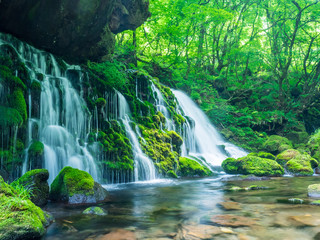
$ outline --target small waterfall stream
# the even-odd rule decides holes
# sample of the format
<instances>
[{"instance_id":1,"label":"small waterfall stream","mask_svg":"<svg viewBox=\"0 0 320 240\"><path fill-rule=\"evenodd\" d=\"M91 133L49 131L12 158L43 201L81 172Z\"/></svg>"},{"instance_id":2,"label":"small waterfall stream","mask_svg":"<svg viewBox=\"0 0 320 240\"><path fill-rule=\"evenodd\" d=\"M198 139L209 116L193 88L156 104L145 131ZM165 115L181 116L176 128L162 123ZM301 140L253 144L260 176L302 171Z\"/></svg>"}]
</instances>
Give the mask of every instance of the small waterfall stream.
<instances>
[{"instance_id":1,"label":"small waterfall stream","mask_svg":"<svg viewBox=\"0 0 320 240\"><path fill-rule=\"evenodd\" d=\"M239 158L248 154L243 150L230 143L226 142L221 136L212 124L205 114L186 94L181 91L176 90L172 90L184 114L188 118L184 125L184 136L183 134L184 143L182 147L182 156L190 156L194 157L198 159L203 159L209 164L213 167L220 166L223 160L230 156L230 157ZM225 146L225 151L222 150L221 146Z\"/></svg>"}]
</instances>

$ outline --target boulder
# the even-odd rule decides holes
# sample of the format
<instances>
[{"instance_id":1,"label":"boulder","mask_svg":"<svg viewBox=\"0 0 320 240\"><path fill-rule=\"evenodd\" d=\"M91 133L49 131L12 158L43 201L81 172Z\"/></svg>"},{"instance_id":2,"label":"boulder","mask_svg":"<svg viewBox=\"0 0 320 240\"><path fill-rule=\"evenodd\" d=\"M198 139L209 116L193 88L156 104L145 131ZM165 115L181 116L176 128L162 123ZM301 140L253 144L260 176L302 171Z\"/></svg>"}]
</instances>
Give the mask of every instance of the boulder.
<instances>
[{"instance_id":1,"label":"boulder","mask_svg":"<svg viewBox=\"0 0 320 240\"><path fill-rule=\"evenodd\" d=\"M49 224L43 211L28 199L24 197L21 193L19 193L11 186L7 184L3 181L2 177L0 177L0 240L11 239L40 239L45 233L45 227Z\"/></svg>"},{"instance_id":2,"label":"boulder","mask_svg":"<svg viewBox=\"0 0 320 240\"><path fill-rule=\"evenodd\" d=\"M207 167L202 165L195 160L190 159L185 157L180 157L179 160L179 165L178 170L177 172L179 176L186 177L201 177L208 176L212 175L212 173Z\"/></svg>"},{"instance_id":3,"label":"boulder","mask_svg":"<svg viewBox=\"0 0 320 240\"><path fill-rule=\"evenodd\" d=\"M292 145L291 141L284 137L276 135L272 135L264 142L263 147L267 152L269 152L273 154L277 154L283 151L288 149L292 149Z\"/></svg>"},{"instance_id":4,"label":"boulder","mask_svg":"<svg viewBox=\"0 0 320 240\"><path fill-rule=\"evenodd\" d=\"M43 206L47 204L49 197L49 186L47 181L49 177L49 173L48 170L44 169L35 169L37 170L32 170L26 173L20 178L12 183L13 186L21 185L25 188L30 189L32 192L31 197L31 201L38 206Z\"/></svg>"},{"instance_id":5,"label":"boulder","mask_svg":"<svg viewBox=\"0 0 320 240\"><path fill-rule=\"evenodd\" d=\"M150 16L148 0L96 0L88 1L74 0L76 1L64 0L59 1L51 0L44 1L36 0L2 0L0 3L0 31L12 34L22 40L30 43L36 47L53 53L73 63L86 62L87 60L96 61L100 61L113 51L114 45L114 34L130 29L134 30L139 26Z\"/></svg>"},{"instance_id":6,"label":"boulder","mask_svg":"<svg viewBox=\"0 0 320 240\"><path fill-rule=\"evenodd\" d=\"M83 212L83 214L90 215L94 215L103 216L107 215L107 212L103 209L99 207L90 207L86 209Z\"/></svg>"},{"instance_id":7,"label":"boulder","mask_svg":"<svg viewBox=\"0 0 320 240\"><path fill-rule=\"evenodd\" d=\"M90 174L84 171L79 170L71 167L64 167L60 172L51 185L50 194L50 198L52 201L63 202L73 205L74 204L91 204L105 201L108 195L108 193L99 183L95 182Z\"/></svg>"},{"instance_id":8,"label":"boulder","mask_svg":"<svg viewBox=\"0 0 320 240\"><path fill-rule=\"evenodd\" d=\"M287 150L286 150L282 152L276 156L276 160L281 166L285 166L287 162L298 155L300 155L300 152L297 150L293 149L289 149Z\"/></svg>"},{"instance_id":9,"label":"boulder","mask_svg":"<svg viewBox=\"0 0 320 240\"><path fill-rule=\"evenodd\" d=\"M308 154L307 153L304 153L297 155L290 160L286 163L285 167L290 174L298 176L309 176L314 174L314 173L313 169L317 167L318 166L318 162Z\"/></svg>"},{"instance_id":10,"label":"boulder","mask_svg":"<svg viewBox=\"0 0 320 240\"><path fill-rule=\"evenodd\" d=\"M236 159L232 158L228 158L222 162L222 167L226 173L231 174L241 174L248 175L252 174L256 176L282 176L284 173L284 169L275 161L270 159L262 158L256 156L248 155L248 156Z\"/></svg>"}]
</instances>

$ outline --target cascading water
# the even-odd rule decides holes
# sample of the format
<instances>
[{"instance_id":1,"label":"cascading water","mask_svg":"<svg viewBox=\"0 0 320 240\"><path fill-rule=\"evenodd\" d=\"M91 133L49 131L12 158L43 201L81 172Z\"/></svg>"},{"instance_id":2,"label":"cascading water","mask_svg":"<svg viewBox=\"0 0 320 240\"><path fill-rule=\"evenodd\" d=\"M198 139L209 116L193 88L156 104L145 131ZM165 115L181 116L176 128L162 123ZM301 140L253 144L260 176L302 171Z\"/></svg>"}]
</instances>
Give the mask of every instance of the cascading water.
<instances>
[{"instance_id":1,"label":"cascading water","mask_svg":"<svg viewBox=\"0 0 320 240\"><path fill-rule=\"evenodd\" d=\"M184 125L184 133L183 135L184 143L182 147L182 156L191 156L201 160L204 159L207 163L213 167L221 165L222 161L228 157L232 157L237 158L247 155L245 151L232 144L225 141L214 127L210 122L206 115L200 109L186 94L180 91L176 90L172 90L183 112L183 115L186 116L187 120ZM221 148L221 146L225 146L225 153Z\"/></svg>"},{"instance_id":2,"label":"cascading water","mask_svg":"<svg viewBox=\"0 0 320 240\"><path fill-rule=\"evenodd\" d=\"M175 131L175 126L173 121L167 108L167 105L161 92L155 85L155 84L151 82L151 89L153 90L153 94L156 101L156 105L157 111L161 112L164 116L166 121L165 126L166 129L170 131L172 130Z\"/></svg>"},{"instance_id":3,"label":"cascading water","mask_svg":"<svg viewBox=\"0 0 320 240\"><path fill-rule=\"evenodd\" d=\"M111 112L112 116L116 116L118 120L122 122L125 128L127 136L131 142L134 160L134 181L148 181L156 179L156 170L154 165L151 159L146 156L143 152L140 146L138 139L137 134L130 125L131 124L130 115L130 109L128 104L124 96L120 92L116 91L114 95L110 97L115 103L115 107L113 107ZM107 114L107 119L111 120L110 119Z\"/></svg>"},{"instance_id":4,"label":"cascading water","mask_svg":"<svg viewBox=\"0 0 320 240\"><path fill-rule=\"evenodd\" d=\"M27 144L30 145L33 140L40 140L44 145L44 162L41 167L48 169L50 174L49 181L50 184L64 166L71 166L89 172L97 182L99 177L97 168L93 158L86 148L86 144L80 144L79 139L84 139L87 134L89 118L85 101L74 88L67 76L68 71L78 71L80 76L81 68L74 66L67 66L67 70L63 71L59 67L54 57L47 53L38 50L30 46L19 41L14 40L10 35L1 35L2 40L0 44L5 44L10 46L15 50L21 61L25 63L31 78L31 82L35 81L41 84L40 108L39 119L31 117L32 96L29 94L29 111ZM31 167L27 156L23 168L23 172L29 171ZM33 131L38 131L38 138L34 139L32 135Z\"/></svg>"}]
</instances>

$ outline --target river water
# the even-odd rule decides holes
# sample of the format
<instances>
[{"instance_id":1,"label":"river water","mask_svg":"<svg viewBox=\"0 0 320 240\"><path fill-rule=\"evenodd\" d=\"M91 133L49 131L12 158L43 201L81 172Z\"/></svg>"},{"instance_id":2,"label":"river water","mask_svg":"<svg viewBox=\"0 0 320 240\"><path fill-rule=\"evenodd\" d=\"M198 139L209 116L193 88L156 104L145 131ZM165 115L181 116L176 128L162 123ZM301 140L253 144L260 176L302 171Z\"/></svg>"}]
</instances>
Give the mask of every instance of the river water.
<instances>
[{"instance_id":1,"label":"river water","mask_svg":"<svg viewBox=\"0 0 320 240\"><path fill-rule=\"evenodd\" d=\"M159 180L155 182L146 182L115 185L105 185L110 194L109 202L98 205L109 213L105 216L82 215L82 211L87 207L68 208L61 205L49 205L46 210L51 212L56 220L48 229L45 239L51 240L62 239L84 239L88 240L115 239L156 239L160 240L179 239L238 239L242 240L261 239L307 239L319 239L317 235L320 231L320 206L305 204L299 204L281 203L289 198L300 198L306 200L312 200L307 197L307 185L319 182L319 177L286 177L263 180L243 180L231 178L225 174L211 178L194 180ZM254 185L266 187L268 189L240 191L227 191L233 186L248 187ZM231 203L231 208L238 208L234 210L227 210L219 204L226 202ZM219 218L223 221L211 220ZM230 222L235 224L230 227ZM243 217L237 220L238 216Z\"/></svg>"}]
</instances>

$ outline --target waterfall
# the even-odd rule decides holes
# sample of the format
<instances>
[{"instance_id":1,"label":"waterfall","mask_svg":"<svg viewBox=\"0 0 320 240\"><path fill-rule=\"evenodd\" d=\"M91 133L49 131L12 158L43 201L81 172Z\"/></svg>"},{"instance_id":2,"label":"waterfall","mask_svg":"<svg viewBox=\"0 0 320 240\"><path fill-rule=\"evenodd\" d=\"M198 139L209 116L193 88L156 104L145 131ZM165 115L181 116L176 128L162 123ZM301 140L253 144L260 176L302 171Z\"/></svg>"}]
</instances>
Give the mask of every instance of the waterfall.
<instances>
[{"instance_id":1,"label":"waterfall","mask_svg":"<svg viewBox=\"0 0 320 240\"><path fill-rule=\"evenodd\" d=\"M130 140L132 147L134 158L134 173L135 181L153 180L156 179L156 170L154 165L151 159L146 156L143 152L140 146L137 134L130 125L131 122L130 117L130 109L128 104L125 98L121 93L116 91L118 97L119 107L119 112L118 110L119 117L124 125L127 135Z\"/></svg>"},{"instance_id":2,"label":"waterfall","mask_svg":"<svg viewBox=\"0 0 320 240\"><path fill-rule=\"evenodd\" d=\"M77 66L67 66L67 70L62 70L58 65L56 60L52 55L34 48L26 44L19 41L8 35L0 34L1 44L5 44L10 46L15 50L21 61L25 63L32 81L37 81L41 84L40 107L40 114L34 118L31 118L31 95L29 95L29 111L27 144L28 148L33 140L39 140L44 144L44 161L41 166L48 169L50 174L49 183L51 183L58 174L61 169L66 166L71 166L89 172L96 181L99 179L98 170L94 159L86 148L86 144L80 144L80 139L85 139L89 128L89 114L84 100L73 86L68 76L68 71L77 71L81 77L81 69ZM23 168L24 172L31 169L27 165L27 156ZM32 132L38 128L38 138L34 139ZM78 79L79 83L82 79Z\"/></svg>"},{"instance_id":3,"label":"waterfall","mask_svg":"<svg viewBox=\"0 0 320 240\"><path fill-rule=\"evenodd\" d=\"M167 105L161 92L155 85L154 83L151 83L151 89L153 90L153 94L156 101L156 105L157 111L162 113L164 116L166 121L165 124L165 128L169 131L173 130L174 132L175 130L175 126L173 121L167 108Z\"/></svg>"},{"instance_id":4,"label":"waterfall","mask_svg":"<svg viewBox=\"0 0 320 240\"><path fill-rule=\"evenodd\" d=\"M183 112L183 115L186 116L186 121L183 127L183 135L184 143L182 147L182 156L191 156L201 160L204 159L207 163L213 167L216 166L220 166L223 160L229 157L239 158L248 154L243 150L230 143L226 142L211 123L203 111L184 93L180 91L176 90L172 90ZM222 146L226 147L224 152Z\"/></svg>"}]
</instances>

